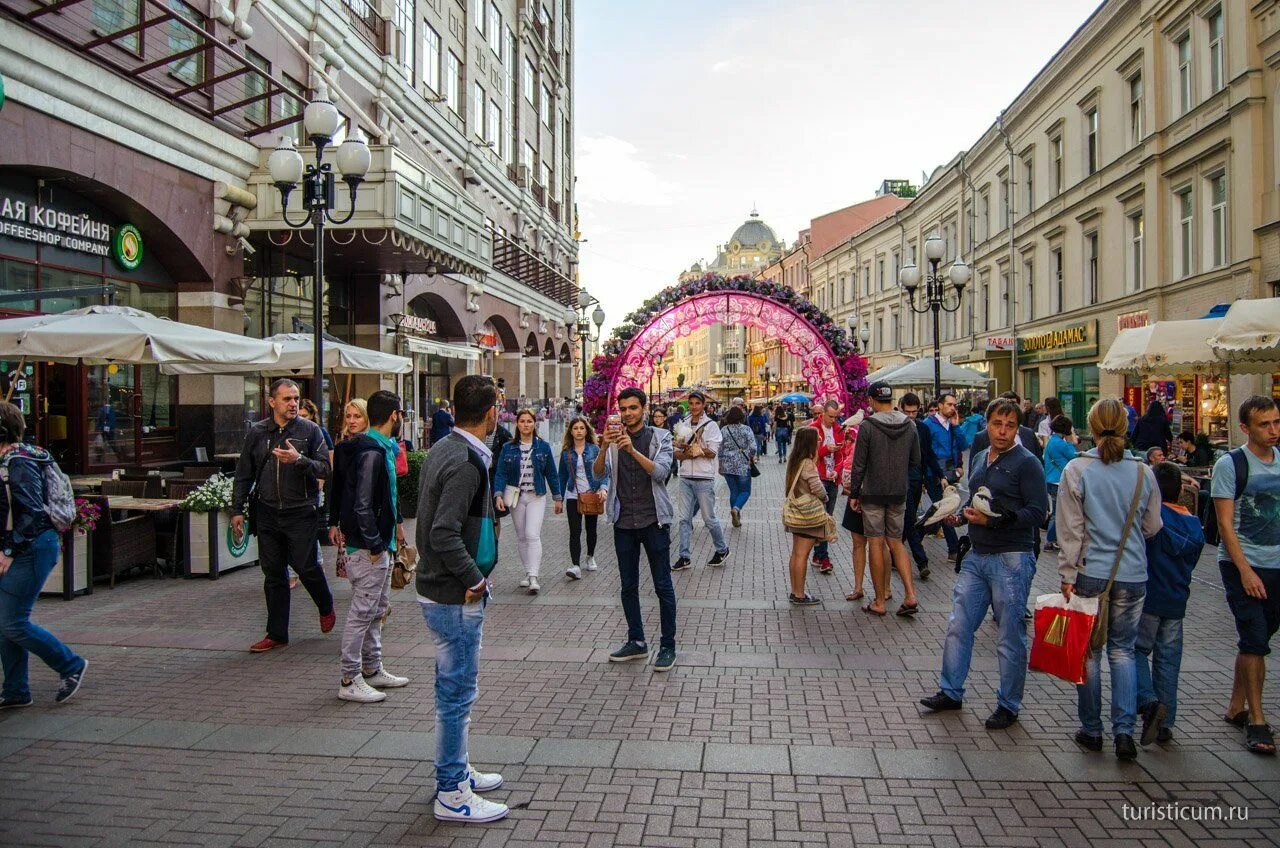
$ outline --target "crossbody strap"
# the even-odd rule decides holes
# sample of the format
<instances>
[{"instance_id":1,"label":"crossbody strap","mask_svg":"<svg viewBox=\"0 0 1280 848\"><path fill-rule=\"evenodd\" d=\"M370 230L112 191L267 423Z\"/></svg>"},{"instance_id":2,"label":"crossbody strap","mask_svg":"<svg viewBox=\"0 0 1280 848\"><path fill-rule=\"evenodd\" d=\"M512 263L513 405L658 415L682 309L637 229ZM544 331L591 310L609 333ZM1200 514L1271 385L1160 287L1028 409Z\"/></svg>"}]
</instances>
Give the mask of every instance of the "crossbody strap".
<instances>
[{"instance_id":1,"label":"crossbody strap","mask_svg":"<svg viewBox=\"0 0 1280 848\"><path fill-rule=\"evenodd\" d=\"M1143 468L1139 465L1137 469L1137 481L1123 530L1121 535L1117 552L1108 581L1107 586L1102 595L1108 596L1124 554L1127 541L1136 518L1144 486L1144 479Z\"/></svg>"}]
</instances>

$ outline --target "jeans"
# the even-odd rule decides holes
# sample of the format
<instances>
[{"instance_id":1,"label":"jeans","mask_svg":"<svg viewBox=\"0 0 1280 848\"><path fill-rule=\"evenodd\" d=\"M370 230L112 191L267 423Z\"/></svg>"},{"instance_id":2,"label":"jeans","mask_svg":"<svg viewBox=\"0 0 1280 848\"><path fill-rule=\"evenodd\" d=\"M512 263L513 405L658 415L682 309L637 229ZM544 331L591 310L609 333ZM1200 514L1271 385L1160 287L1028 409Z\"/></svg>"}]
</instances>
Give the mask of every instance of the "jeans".
<instances>
[{"instance_id":1,"label":"jeans","mask_svg":"<svg viewBox=\"0 0 1280 848\"><path fill-rule=\"evenodd\" d=\"M1000 683L997 693L997 703L1016 714L1020 711L1028 662L1028 648L1024 615L1036 563L1032 552L995 553L984 554L973 551L965 558L953 589L953 606L944 645L940 690L951 698L962 701L973 652L974 637L990 606L999 629L998 648Z\"/></svg>"},{"instance_id":2,"label":"jeans","mask_svg":"<svg viewBox=\"0 0 1280 848\"><path fill-rule=\"evenodd\" d=\"M571 561L574 566L580 565L582 527L585 520L587 551L588 556L594 556L594 551L596 547L599 515L581 515L578 509L578 501L576 497L565 499L570 534L569 543Z\"/></svg>"},{"instance_id":3,"label":"jeans","mask_svg":"<svg viewBox=\"0 0 1280 848\"><path fill-rule=\"evenodd\" d=\"M680 548L679 555L687 559L690 555L693 520L698 512L702 512L705 525L710 532L717 552L728 550L722 527L715 513L715 479L691 479L683 476L680 481Z\"/></svg>"},{"instance_id":4,"label":"jeans","mask_svg":"<svg viewBox=\"0 0 1280 848\"><path fill-rule=\"evenodd\" d=\"M511 513L517 536L517 546L520 560L526 574L536 577L540 576L540 567L543 548L541 538L541 533L548 496L544 494L540 496L530 492L522 492L519 497Z\"/></svg>"},{"instance_id":5,"label":"jeans","mask_svg":"<svg viewBox=\"0 0 1280 848\"><path fill-rule=\"evenodd\" d=\"M740 475L722 474L728 486L730 506L732 508L742 509L746 504L751 494L752 486L752 479L749 473Z\"/></svg>"},{"instance_id":6,"label":"jeans","mask_svg":"<svg viewBox=\"0 0 1280 848\"><path fill-rule=\"evenodd\" d=\"M82 670L86 661L73 652L54 635L29 620L40 590L58 560L60 541L55 530L47 530L34 539L24 551L16 555L10 567L0 578L0 660L4 666L3 697L22 702L30 697L28 674L28 655L34 653L61 678Z\"/></svg>"},{"instance_id":7,"label":"jeans","mask_svg":"<svg viewBox=\"0 0 1280 848\"><path fill-rule=\"evenodd\" d=\"M828 515L832 515L836 505L838 490L836 483L823 480L823 485L827 495L827 499L825 504L825 508ZM828 544L825 540L815 544L813 550L813 560L824 560L829 557Z\"/></svg>"},{"instance_id":8,"label":"jeans","mask_svg":"<svg viewBox=\"0 0 1280 848\"><path fill-rule=\"evenodd\" d=\"M1178 679L1182 655L1183 633L1183 620L1179 618L1164 618L1143 612L1140 619L1135 646L1138 655L1136 659L1137 689L1137 703L1140 708L1154 702L1163 703L1167 709L1163 725L1172 729L1176 716Z\"/></svg>"},{"instance_id":9,"label":"jeans","mask_svg":"<svg viewBox=\"0 0 1280 848\"><path fill-rule=\"evenodd\" d=\"M1051 516L1047 529L1046 540L1046 544L1056 544L1057 540L1056 525L1056 500L1059 488L1059 484L1047 484L1048 497Z\"/></svg>"},{"instance_id":10,"label":"jeans","mask_svg":"<svg viewBox=\"0 0 1280 848\"><path fill-rule=\"evenodd\" d=\"M762 456L767 455L768 439L767 433L756 434L757 450L757 455Z\"/></svg>"},{"instance_id":11,"label":"jeans","mask_svg":"<svg viewBox=\"0 0 1280 848\"><path fill-rule=\"evenodd\" d=\"M958 538L955 529L943 523L943 532L947 547L949 553L955 554L958 549ZM938 480L925 478L925 489L931 500L935 503L942 498L943 492L942 488Z\"/></svg>"},{"instance_id":12,"label":"jeans","mask_svg":"<svg viewBox=\"0 0 1280 848\"><path fill-rule=\"evenodd\" d=\"M281 511L260 504L257 513L260 566L264 574L264 587L267 609L266 635L277 642L289 642L290 594L286 568L292 567L309 593L321 615L333 613L333 599L323 571L318 563L316 509L311 507Z\"/></svg>"},{"instance_id":13,"label":"jeans","mask_svg":"<svg viewBox=\"0 0 1280 848\"><path fill-rule=\"evenodd\" d=\"M904 540L908 545L912 557L919 567L928 564L928 556L922 544L923 529L917 529L916 525L922 491L922 485L920 481L911 480L908 484L908 492L905 505L904 524Z\"/></svg>"},{"instance_id":14,"label":"jeans","mask_svg":"<svg viewBox=\"0 0 1280 848\"><path fill-rule=\"evenodd\" d=\"M778 428L775 433L775 439L780 462L786 459L788 449L791 439L791 434L789 428Z\"/></svg>"},{"instance_id":15,"label":"jeans","mask_svg":"<svg viewBox=\"0 0 1280 848\"><path fill-rule=\"evenodd\" d=\"M628 626L628 640L643 643L645 639L638 593L639 579L639 557L642 546L648 561L655 592L658 598L661 624L661 647L674 649L676 629L676 599L670 571L670 526L654 524L644 528L632 529L614 528L615 552L618 560L621 585L621 599Z\"/></svg>"},{"instance_id":16,"label":"jeans","mask_svg":"<svg viewBox=\"0 0 1280 848\"><path fill-rule=\"evenodd\" d=\"M424 619L432 635L435 647L436 747L436 776L438 792L454 792L468 777L468 750L467 737L471 708L478 694L478 660L482 637L485 602L468 604L445 604L421 603Z\"/></svg>"},{"instance_id":17,"label":"jeans","mask_svg":"<svg viewBox=\"0 0 1280 848\"><path fill-rule=\"evenodd\" d=\"M1146 591L1146 582L1128 582L1114 581L1110 594L1109 624L1106 647L1111 677L1111 718L1113 735L1133 735L1136 721L1137 677L1134 649ZM1093 651L1086 661L1086 682L1077 687L1078 713L1083 731L1090 736L1099 737L1104 734L1101 716L1101 651ZM1079 574L1076 583L1076 593L1083 597L1098 597L1106 588L1106 580Z\"/></svg>"},{"instance_id":18,"label":"jeans","mask_svg":"<svg viewBox=\"0 0 1280 848\"><path fill-rule=\"evenodd\" d=\"M389 606L391 555L387 550L372 558L368 550L357 550L347 555L347 571L352 593L341 641L341 671L343 679L351 679L365 670L375 673L382 666L382 619Z\"/></svg>"}]
</instances>

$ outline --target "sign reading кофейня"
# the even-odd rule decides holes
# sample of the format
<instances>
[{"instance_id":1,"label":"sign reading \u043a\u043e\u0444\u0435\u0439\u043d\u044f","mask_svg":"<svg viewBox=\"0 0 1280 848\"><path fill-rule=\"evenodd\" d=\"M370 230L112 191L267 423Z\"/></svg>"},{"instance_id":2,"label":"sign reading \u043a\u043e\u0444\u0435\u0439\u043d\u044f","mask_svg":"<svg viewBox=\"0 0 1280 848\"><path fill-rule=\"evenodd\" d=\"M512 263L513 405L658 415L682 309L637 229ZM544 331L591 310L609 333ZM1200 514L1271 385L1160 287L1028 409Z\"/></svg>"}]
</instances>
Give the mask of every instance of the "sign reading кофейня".
<instances>
[{"instance_id":1,"label":"sign reading \u043a\u043e\u0444\u0435\u0439\u043d\u044f","mask_svg":"<svg viewBox=\"0 0 1280 848\"><path fill-rule=\"evenodd\" d=\"M1098 353L1097 319L1051 330L1025 335L1018 338L1019 361L1025 363L1071 359L1086 357L1096 357Z\"/></svg>"}]
</instances>

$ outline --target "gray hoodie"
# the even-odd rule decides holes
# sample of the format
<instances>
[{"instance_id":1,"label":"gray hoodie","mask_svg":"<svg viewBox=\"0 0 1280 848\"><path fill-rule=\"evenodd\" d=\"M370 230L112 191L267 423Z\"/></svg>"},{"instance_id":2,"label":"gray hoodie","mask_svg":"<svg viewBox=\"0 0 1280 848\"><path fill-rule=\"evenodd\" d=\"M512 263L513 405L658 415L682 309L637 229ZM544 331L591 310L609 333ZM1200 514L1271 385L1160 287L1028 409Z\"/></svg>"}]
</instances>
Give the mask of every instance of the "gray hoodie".
<instances>
[{"instance_id":1,"label":"gray hoodie","mask_svg":"<svg viewBox=\"0 0 1280 848\"><path fill-rule=\"evenodd\" d=\"M861 424L855 446L851 471L851 492L853 497L870 504L890 505L904 503L907 498L909 469L921 465L921 452L916 425L902 413L893 410L875 413Z\"/></svg>"}]
</instances>

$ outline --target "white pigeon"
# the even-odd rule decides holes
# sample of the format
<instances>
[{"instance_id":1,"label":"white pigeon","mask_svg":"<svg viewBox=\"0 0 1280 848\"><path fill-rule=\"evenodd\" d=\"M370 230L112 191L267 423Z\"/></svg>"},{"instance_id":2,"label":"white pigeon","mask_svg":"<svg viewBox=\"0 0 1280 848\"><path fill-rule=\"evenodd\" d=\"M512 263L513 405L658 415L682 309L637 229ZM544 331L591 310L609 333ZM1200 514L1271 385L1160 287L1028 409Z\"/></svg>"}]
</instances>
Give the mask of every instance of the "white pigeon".
<instances>
[{"instance_id":1,"label":"white pigeon","mask_svg":"<svg viewBox=\"0 0 1280 848\"><path fill-rule=\"evenodd\" d=\"M993 510L991 502L992 494L988 487L982 486L977 489L973 494L971 500L971 505L974 509L988 517L993 518L999 518L1001 515Z\"/></svg>"},{"instance_id":2,"label":"white pigeon","mask_svg":"<svg viewBox=\"0 0 1280 848\"><path fill-rule=\"evenodd\" d=\"M844 428L855 427L860 426L865 416L864 411L860 409L844 421L841 426Z\"/></svg>"},{"instance_id":3,"label":"white pigeon","mask_svg":"<svg viewBox=\"0 0 1280 848\"><path fill-rule=\"evenodd\" d=\"M916 526L925 527L940 522L947 517L958 512L961 506L961 498L957 489L948 483L944 489L942 497L931 505Z\"/></svg>"}]
</instances>

